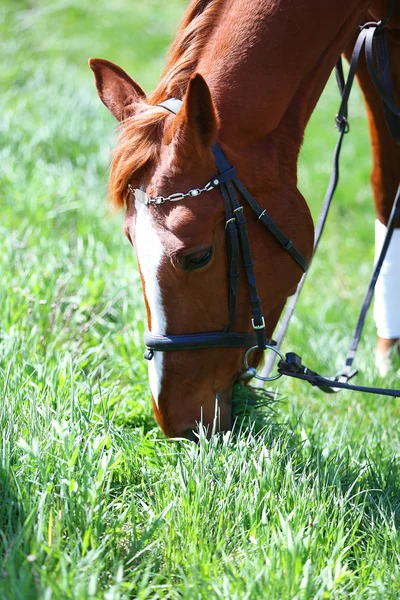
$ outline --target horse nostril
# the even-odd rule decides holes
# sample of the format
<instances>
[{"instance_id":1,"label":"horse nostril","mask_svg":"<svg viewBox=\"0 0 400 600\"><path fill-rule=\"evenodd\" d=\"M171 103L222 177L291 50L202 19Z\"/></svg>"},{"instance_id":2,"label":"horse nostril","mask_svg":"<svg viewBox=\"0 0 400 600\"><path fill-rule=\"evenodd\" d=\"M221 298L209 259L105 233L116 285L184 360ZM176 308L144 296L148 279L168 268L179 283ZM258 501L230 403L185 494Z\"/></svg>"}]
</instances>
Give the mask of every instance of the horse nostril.
<instances>
[{"instance_id":1,"label":"horse nostril","mask_svg":"<svg viewBox=\"0 0 400 600\"><path fill-rule=\"evenodd\" d=\"M177 263L179 267L185 270L189 271L198 270L206 266L210 261L213 255L214 249L213 245L209 247L195 250L185 251L178 255L177 259Z\"/></svg>"}]
</instances>

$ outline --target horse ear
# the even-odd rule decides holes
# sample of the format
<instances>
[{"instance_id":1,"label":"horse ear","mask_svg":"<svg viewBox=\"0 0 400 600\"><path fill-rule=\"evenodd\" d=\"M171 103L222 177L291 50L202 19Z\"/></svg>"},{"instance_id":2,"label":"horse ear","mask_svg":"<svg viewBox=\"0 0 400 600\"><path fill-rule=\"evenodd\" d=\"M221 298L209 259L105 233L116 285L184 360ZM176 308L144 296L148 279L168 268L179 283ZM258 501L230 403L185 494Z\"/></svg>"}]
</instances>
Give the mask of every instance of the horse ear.
<instances>
[{"instance_id":1,"label":"horse ear","mask_svg":"<svg viewBox=\"0 0 400 600\"><path fill-rule=\"evenodd\" d=\"M133 80L118 66L106 60L94 58L89 60L89 65L94 73L96 86L99 96L103 103L110 111L115 116L118 121L122 121L133 114L135 110L135 105L141 100L146 100L146 95L142 88Z\"/></svg>"},{"instance_id":2,"label":"horse ear","mask_svg":"<svg viewBox=\"0 0 400 600\"><path fill-rule=\"evenodd\" d=\"M175 121L175 132L180 138L183 134L184 141L195 147L198 153L207 148L215 141L218 132L219 122L217 114L208 85L202 76L197 72L190 79L186 95L184 99L182 108L179 112Z\"/></svg>"}]
</instances>

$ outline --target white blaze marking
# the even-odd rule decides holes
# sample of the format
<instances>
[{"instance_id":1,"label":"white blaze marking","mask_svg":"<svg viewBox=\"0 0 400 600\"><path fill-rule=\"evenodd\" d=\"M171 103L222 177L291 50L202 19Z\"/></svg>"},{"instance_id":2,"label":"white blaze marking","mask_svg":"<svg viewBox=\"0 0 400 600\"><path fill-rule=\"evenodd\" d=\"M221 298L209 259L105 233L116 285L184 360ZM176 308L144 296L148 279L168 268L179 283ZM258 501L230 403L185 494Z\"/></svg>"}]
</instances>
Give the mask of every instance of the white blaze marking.
<instances>
[{"instance_id":1,"label":"white blaze marking","mask_svg":"<svg viewBox=\"0 0 400 600\"><path fill-rule=\"evenodd\" d=\"M163 247L155 229L152 224L149 209L141 201L136 200L135 205L137 213L135 234L137 254L141 272L144 281L146 298L150 309L152 333L166 334L166 319L159 285L157 275L163 254ZM158 406L158 400L161 388L163 369L163 352L154 352L154 356L152 360L148 362L149 379L151 392L156 405Z\"/></svg>"}]
</instances>

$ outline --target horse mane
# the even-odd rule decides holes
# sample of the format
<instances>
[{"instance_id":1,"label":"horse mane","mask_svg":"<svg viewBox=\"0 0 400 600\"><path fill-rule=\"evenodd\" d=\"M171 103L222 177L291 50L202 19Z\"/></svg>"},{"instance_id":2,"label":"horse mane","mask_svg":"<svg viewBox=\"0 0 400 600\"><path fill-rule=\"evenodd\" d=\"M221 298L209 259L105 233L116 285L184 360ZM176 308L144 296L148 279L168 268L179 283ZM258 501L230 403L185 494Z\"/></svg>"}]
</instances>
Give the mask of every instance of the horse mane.
<instances>
[{"instance_id":1,"label":"horse mane","mask_svg":"<svg viewBox=\"0 0 400 600\"><path fill-rule=\"evenodd\" d=\"M150 103L156 104L172 96L180 98L185 94L190 75L195 71L201 52L215 27L218 22L222 6L227 0L192 0L179 26L177 35L169 50L166 65L159 84L150 99Z\"/></svg>"},{"instance_id":2,"label":"horse mane","mask_svg":"<svg viewBox=\"0 0 400 600\"><path fill-rule=\"evenodd\" d=\"M201 52L218 20L218 16L221 6L227 0L192 0L179 26L177 35L169 50L166 65L159 84L147 102L136 107L135 114L121 123L116 147L113 153L110 172L109 187L109 196L117 208L122 208L125 204L127 192L127 186L131 178L139 178L143 172L154 164L158 156L162 140L165 120L168 115L167 111L155 105L170 97L182 98L186 91L190 76L195 70L200 58Z\"/></svg>"}]
</instances>

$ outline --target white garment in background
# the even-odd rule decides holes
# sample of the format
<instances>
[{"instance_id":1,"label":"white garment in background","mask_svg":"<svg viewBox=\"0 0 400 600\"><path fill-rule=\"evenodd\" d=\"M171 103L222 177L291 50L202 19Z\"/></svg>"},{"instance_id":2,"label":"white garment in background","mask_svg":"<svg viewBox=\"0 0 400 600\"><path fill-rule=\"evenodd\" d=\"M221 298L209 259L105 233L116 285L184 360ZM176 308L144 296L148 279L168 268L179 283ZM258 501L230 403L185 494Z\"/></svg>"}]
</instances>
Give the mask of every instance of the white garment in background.
<instances>
[{"instance_id":1,"label":"white garment in background","mask_svg":"<svg viewBox=\"0 0 400 600\"><path fill-rule=\"evenodd\" d=\"M391 339L400 338L400 229L395 229L376 285L374 307L374 319L376 324L378 336L382 338ZM379 220L376 220L375 227L375 261L377 260L383 244L387 229Z\"/></svg>"}]
</instances>

